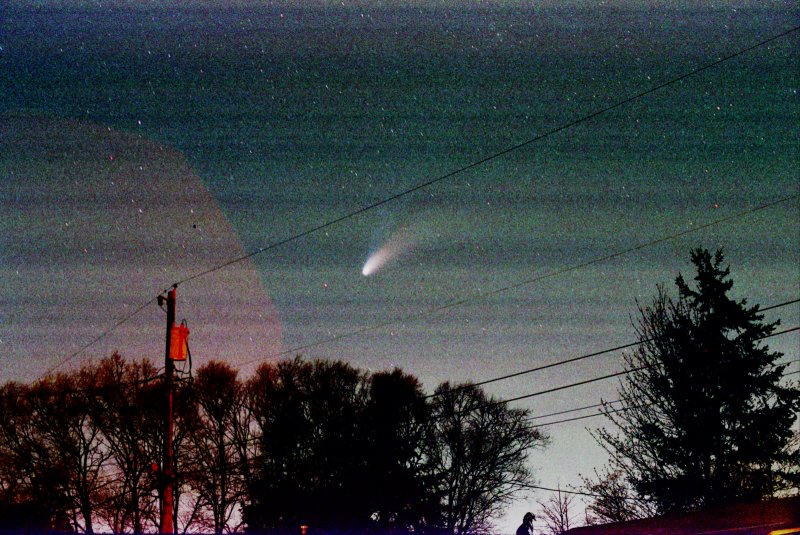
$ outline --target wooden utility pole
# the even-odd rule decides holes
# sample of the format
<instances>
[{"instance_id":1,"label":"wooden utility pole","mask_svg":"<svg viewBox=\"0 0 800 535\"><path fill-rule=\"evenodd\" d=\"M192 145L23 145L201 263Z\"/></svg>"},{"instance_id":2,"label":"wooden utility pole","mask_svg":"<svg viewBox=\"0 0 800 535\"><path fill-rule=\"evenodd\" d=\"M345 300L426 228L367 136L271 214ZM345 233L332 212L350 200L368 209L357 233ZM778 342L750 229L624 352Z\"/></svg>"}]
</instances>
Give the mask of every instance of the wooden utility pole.
<instances>
[{"instance_id":1,"label":"wooden utility pole","mask_svg":"<svg viewBox=\"0 0 800 535\"><path fill-rule=\"evenodd\" d=\"M173 455L173 406L174 362L170 354L172 330L175 322L176 311L176 289L174 286L167 294L167 315L164 383L166 399L164 421L164 434L163 459L160 476L161 486L161 500L160 533L174 535L174 513L173 490L174 478Z\"/></svg>"}]
</instances>

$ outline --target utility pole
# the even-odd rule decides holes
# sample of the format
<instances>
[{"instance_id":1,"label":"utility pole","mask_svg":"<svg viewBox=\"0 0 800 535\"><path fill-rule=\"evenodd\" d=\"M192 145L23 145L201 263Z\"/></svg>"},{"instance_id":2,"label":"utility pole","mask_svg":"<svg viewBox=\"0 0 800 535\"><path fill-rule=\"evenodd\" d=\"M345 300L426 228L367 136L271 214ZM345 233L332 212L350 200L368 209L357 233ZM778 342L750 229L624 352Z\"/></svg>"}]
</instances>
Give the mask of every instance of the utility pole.
<instances>
[{"instance_id":1,"label":"utility pole","mask_svg":"<svg viewBox=\"0 0 800 535\"><path fill-rule=\"evenodd\" d=\"M176 287L172 286L167 295L167 314L166 337L165 364L164 386L166 398L164 424L163 460L160 477L161 487L160 533L174 535L174 512L173 489L174 478L173 455L173 399L174 371L175 365L170 353L171 345L171 337L176 315Z\"/></svg>"}]
</instances>

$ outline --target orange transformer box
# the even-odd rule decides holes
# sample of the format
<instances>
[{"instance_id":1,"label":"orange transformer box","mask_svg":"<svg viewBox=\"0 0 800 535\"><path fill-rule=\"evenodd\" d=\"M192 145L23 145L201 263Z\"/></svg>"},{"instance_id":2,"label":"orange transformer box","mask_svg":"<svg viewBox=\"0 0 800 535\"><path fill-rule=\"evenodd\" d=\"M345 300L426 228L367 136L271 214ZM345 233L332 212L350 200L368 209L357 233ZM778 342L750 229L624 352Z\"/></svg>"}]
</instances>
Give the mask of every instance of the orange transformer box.
<instances>
[{"instance_id":1,"label":"orange transformer box","mask_svg":"<svg viewBox=\"0 0 800 535\"><path fill-rule=\"evenodd\" d=\"M179 325L173 324L171 328L170 339L170 344L169 359L176 361L186 361L188 354L188 341L189 329L183 324Z\"/></svg>"}]
</instances>

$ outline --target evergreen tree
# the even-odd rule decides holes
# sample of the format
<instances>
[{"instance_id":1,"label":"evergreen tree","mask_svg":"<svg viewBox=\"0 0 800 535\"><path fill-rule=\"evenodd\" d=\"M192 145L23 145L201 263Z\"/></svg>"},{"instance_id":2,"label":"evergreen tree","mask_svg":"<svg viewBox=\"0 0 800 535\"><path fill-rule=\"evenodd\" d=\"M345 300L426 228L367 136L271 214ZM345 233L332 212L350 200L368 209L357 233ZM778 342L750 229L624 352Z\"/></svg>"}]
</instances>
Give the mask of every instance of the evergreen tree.
<instances>
[{"instance_id":1,"label":"evergreen tree","mask_svg":"<svg viewBox=\"0 0 800 535\"><path fill-rule=\"evenodd\" d=\"M697 249L690 255L697 270L694 288L679 275L675 281L680 297L674 302L661 286L651 306L641 307L637 330L641 346L625 356L626 368L631 371L621 383L619 396L627 402L627 410L606 416L619 426L618 434L598 429L596 437L612 456L612 468L621 470L637 497L653 501L659 512L685 511L708 505L764 499L785 488L797 486L800 455L793 441L792 427L800 408L800 389L781 380L786 365L777 364L782 354L770 350L763 339L773 333L779 322L765 323L758 306L748 307L746 300L734 301L728 294L733 285L721 251L712 256L707 250Z\"/></svg>"}]
</instances>

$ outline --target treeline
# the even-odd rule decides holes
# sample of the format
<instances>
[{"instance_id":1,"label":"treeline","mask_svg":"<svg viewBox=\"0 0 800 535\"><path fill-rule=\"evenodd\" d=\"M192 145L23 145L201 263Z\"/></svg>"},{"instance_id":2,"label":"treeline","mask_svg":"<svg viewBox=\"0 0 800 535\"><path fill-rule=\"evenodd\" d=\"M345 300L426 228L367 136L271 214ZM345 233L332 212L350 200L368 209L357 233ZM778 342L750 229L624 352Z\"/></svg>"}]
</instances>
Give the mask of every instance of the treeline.
<instances>
[{"instance_id":1,"label":"treeline","mask_svg":"<svg viewBox=\"0 0 800 535\"><path fill-rule=\"evenodd\" d=\"M527 411L497 403L476 386L441 384L432 396L426 396L417 378L398 370L370 374L342 362L297 360L263 364L253 376L243 381L232 367L222 362L211 362L198 369L191 380L179 381L175 396L176 525L179 532L249 530L297 533L300 525L310 525L310 533L329 531L444 533L483 531L514 495L533 480L527 461L530 449L544 446L547 438L529 423ZM155 531L158 527L165 391L155 365L150 360L128 361L117 354L76 371L49 376L30 385L10 382L0 387L0 527L52 529L91 533L99 530L117 533Z\"/></svg>"}]
</instances>

